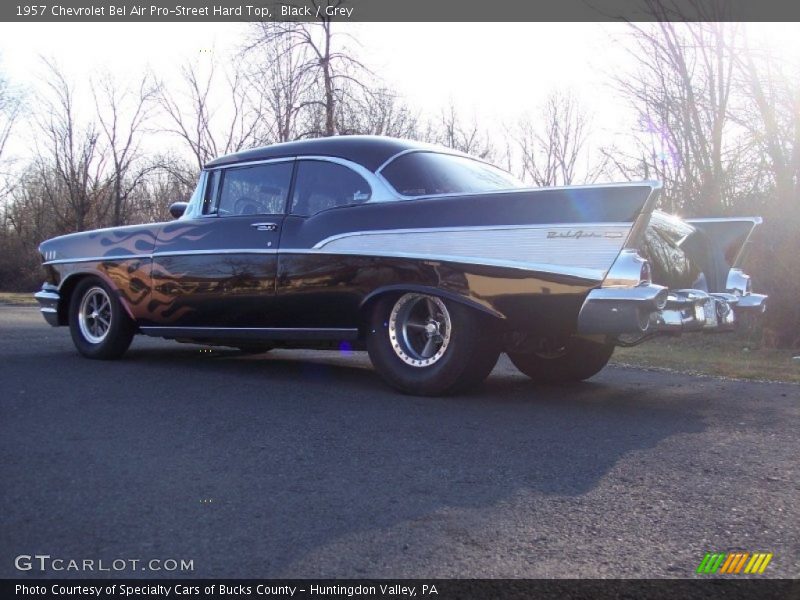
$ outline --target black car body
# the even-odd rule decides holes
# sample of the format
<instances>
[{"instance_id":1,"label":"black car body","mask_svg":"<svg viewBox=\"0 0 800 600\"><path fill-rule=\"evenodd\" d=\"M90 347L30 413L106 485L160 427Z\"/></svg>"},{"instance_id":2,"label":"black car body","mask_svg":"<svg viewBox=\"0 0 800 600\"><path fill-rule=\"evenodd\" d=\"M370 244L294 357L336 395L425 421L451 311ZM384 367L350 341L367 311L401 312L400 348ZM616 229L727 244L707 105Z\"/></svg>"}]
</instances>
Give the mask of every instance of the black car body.
<instances>
[{"instance_id":1,"label":"black car body","mask_svg":"<svg viewBox=\"0 0 800 600\"><path fill-rule=\"evenodd\" d=\"M425 144L382 137L346 136L278 144L219 158L207 164L189 204L172 206L176 221L83 232L51 239L39 246L48 277L37 297L50 325L70 325L78 350L93 358L121 356L134 333L262 351L278 345L309 347L366 346L378 370L395 386L410 393L446 393L485 378L502 350L525 372L540 380L584 379L603 367L616 343L635 343L655 333L731 329L740 310L764 311L765 296L750 293L749 278L739 269L746 243L759 218L684 221L654 210L660 185L652 182L533 189L525 188L506 173L475 158Z\"/></svg>"}]
</instances>

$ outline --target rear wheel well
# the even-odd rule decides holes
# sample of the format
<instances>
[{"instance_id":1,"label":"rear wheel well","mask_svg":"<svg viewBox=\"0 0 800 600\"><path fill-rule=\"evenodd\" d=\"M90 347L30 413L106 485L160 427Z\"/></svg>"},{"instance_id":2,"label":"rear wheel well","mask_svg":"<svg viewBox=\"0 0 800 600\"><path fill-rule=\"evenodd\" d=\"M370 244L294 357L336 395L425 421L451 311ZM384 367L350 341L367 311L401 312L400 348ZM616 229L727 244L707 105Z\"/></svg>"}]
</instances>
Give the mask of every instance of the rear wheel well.
<instances>
[{"instance_id":1,"label":"rear wheel well","mask_svg":"<svg viewBox=\"0 0 800 600\"><path fill-rule=\"evenodd\" d=\"M371 314L376 303L388 297L398 299L406 293L421 293L439 297L459 303L471 309L480 315L489 323L499 326L502 321L502 315L495 313L492 309L482 306L463 297L449 292L444 292L440 289L417 286L399 287L393 287L374 292L365 299L359 308L359 337L365 337L370 321Z\"/></svg>"},{"instance_id":2,"label":"rear wheel well","mask_svg":"<svg viewBox=\"0 0 800 600\"><path fill-rule=\"evenodd\" d=\"M397 290L393 290L374 294L366 299L359 308L359 324L358 324L360 335L359 337L363 337L367 333L367 329L369 325L371 315L375 304L384 298L389 297L396 299L400 297L404 292Z\"/></svg>"}]
</instances>

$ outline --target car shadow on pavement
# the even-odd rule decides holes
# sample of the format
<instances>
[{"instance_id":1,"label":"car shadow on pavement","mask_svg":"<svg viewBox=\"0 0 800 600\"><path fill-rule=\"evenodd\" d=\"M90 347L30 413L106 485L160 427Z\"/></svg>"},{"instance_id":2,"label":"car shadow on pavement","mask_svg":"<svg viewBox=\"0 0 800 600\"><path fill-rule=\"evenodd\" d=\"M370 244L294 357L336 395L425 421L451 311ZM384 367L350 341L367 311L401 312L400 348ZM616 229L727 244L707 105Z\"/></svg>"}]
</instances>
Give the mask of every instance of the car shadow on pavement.
<instances>
[{"instance_id":1,"label":"car shadow on pavement","mask_svg":"<svg viewBox=\"0 0 800 600\"><path fill-rule=\"evenodd\" d=\"M386 387L361 355L343 357L282 351L249 358L232 351L162 346L132 350L126 360L106 363L74 359L70 393L59 401L53 427L40 423L31 430L35 446L37 436L59 436L46 473L48 489L59 489L58 499L37 492L23 471L6 474L26 503L15 507L7 537L45 548L56 531L63 534L60 553L193 557L198 576L278 576L323 546L359 532L390 529L447 510L491 508L521 492L547 496L579 497L592 491L621 459L672 437L702 432L705 424L694 403L698 392L656 380L643 387L641 378L617 370L588 383L542 387L499 367L481 390L460 397L424 398L401 395Z\"/></svg>"},{"instance_id":2,"label":"car shadow on pavement","mask_svg":"<svg viewBox=\"0 0 800 600\"><path fill-rule=\"evenodd\" d=\"M482 388L471 394L447 398L406 397L386 387L361 354L353 357L313 353L279 352L245 359L224 352L208 366L219 378L268 384L252 395L218 397L214 407L228 423L225 448L235 453L213 459L220 474L226 464L232 470L221 479L233 488L209 482L221 498L271 531L265 555L282 555L281 563L353 528L390 526L396 522L416 519L445 507L480 507L494 505L522 489L548 495L578 496L588 493L626 454L653 447L670 436L695 433L704 429L689 389L653 386L644 389L634 381L616 381L615 372L600 380L559 386L538 386L522 376L498 370ZM284 540L274 537L275 529L284 531ZM256 505L244 500L261 498ZM292 528L275 527L292 522Z\"/></svg>"}]
</instances>

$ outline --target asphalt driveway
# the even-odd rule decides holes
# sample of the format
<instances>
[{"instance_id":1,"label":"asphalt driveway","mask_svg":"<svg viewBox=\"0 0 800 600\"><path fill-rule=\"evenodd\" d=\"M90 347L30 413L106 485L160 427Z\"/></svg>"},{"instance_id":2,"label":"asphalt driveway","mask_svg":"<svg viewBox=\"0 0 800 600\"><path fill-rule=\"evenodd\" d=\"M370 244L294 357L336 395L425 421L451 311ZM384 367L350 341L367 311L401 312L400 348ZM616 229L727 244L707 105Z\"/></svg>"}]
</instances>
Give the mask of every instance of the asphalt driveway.
<instances>
[{"instance_id":1,"label":"asphalt driveway","mask_svg":"<svg viewBox=\"0 0 800 600\"><path fill-rule=\"evenodd\" d=\"M800 385L732 381L613 367L583 384L547 387L533 385L504 359L482 389L462 398L428 399L398 395L383 384L364 355L280 350L258 356L138 338L125 359L114 362L87 361L74 353L67 329L50 329L33 308L0 306L0 577L86 576L92 573L17 571L14 557L37 553L65 559L192 560L193 571L170 573L123 569L124 576L289 577L691 577L705 552L764 551L775 555L764 576L800 577Z\"/></svg>"}]
</instances>

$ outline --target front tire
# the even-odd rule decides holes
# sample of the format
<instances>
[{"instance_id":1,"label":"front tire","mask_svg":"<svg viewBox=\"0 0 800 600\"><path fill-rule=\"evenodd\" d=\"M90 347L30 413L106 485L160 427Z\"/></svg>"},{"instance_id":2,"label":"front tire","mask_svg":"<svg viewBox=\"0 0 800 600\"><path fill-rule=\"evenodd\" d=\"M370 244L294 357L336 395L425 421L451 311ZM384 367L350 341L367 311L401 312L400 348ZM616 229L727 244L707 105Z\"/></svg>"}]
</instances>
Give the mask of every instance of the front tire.
<instances>
[{"instance_id":1,"label":"front tire","mask_svg":"<svg viewBox=\"0 0 800 600\"><path fill-rule=\"evenodd\" d=\"M69 325L73 342L79 353L88 358L105 360L120 358L129 347L135 332L135 326L125 311L116 295L106 283L94 276L80 282L72 294L69 311Z\"/></svg>"},{"instance_id":2,"label":"front tire","mask_svg":"<svg viewBox=\"0 0 800 600\"><path fill-rule=\"evenodd\" d=\"M385 296L377 301L370 316L367 347L370 358L377 371L390 385L407 394L429 396L452 394L480 384L491 372L499 357L499 342L489 317L459 303L420 293L408 293L399 297Z\"/></svg>"},{"instance_id":3,"label":"front tire","mask_svg":"<svg viewBox=\"0 0 800 600\"><path fill-rule=\"evenodd\" d=\"M545 347L536 351L516 352L507 352L511 362L523 373L535 381L542 383L555 383L586 380L596 374L604 368L612 356L614 349L614 344L598 342L576 337L571 337L555 348Z\"/></svg>"}]
</instances>

